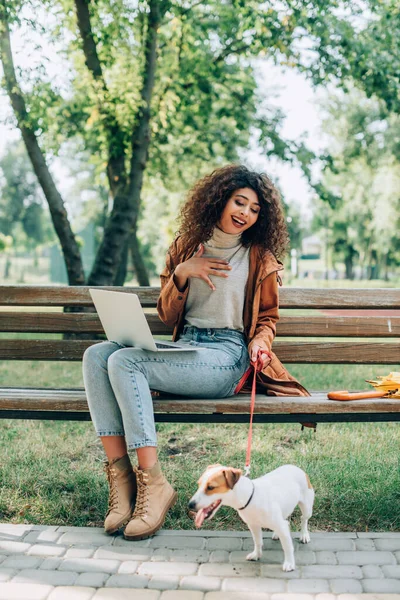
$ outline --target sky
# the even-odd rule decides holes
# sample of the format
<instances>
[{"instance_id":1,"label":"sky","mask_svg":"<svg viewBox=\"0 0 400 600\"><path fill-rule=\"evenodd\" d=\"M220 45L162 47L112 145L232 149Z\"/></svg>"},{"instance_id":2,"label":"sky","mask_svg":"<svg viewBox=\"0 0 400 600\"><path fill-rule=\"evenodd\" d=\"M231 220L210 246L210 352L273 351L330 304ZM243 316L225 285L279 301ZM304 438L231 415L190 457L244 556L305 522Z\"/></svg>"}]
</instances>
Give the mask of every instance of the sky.
<instances>
[{"instance_id":1,"label":"sky","mask_svg":"<svg viewBox=\"0 0 400 600\"><path fill-rule=\"evenodd\" d=\"M297 73L292 69L276 66L266 59L259 62L257 79L260 95L267 94L269 103L280 108L286 116L281 134L285 138L296 140L302 135L307 135L306 143L311 150L318 151L323 148L323 138L321 132L321 110L318 105L321 94L312 87L304 74ZM265 170L281 190L287 203L296 206L307 220L311 216L310 202L312 193L299 167L283 163L276 159L263 157L261 149L255 147L241 155L247 165L259 170ZM2 94L0 98L0 155L3 154L7 140L16 140L20 138L19 132L15 127L3 124L5 117L10 115L11 110L6 96ZM26 41L21 33L15 32L12 40L15 63L23 69L32 66L35 60L34 55L26 52ZM58 182L62 195L68 198L68 189L71 184L67 174L60 161L55 160L52 166L53 173ZM58 77L60 73L60 61L52 48L43 46L43 51L49 59L46 64L46 70Z\"/></svg>"}]
</instances>

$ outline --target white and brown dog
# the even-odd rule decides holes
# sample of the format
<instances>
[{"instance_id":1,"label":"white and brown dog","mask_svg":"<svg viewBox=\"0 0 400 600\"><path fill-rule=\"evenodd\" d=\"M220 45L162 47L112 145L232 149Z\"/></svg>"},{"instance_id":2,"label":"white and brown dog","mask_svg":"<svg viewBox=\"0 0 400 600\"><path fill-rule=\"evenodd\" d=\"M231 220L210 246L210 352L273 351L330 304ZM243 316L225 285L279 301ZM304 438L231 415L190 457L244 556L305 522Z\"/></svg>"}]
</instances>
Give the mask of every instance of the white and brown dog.
<instances>
[{"instance_id":1,"label":"white and brown dog","mask_svg":"<svg viewBox=\"0 0 400 600\"><path fill-rule=\"evenodd\" d=\"M198 529L205 520L210 520L221 506L226 505L237 510L242 520L248 525L254 541L254 551L247 555L247 560L260 560L262 553L262 527L273 531L272 539L280 539L284 553L283 571L291 571L295 569L294 549L289 527L288 518L298 504L301 511L301 529L300 542L309 543L308 520L312 515L314 492L307 474L298 467L291 465L284 465L259 478L252 480L242 475L242 470L218 465L210 465L198 481L199 488L189 502L189 508L197 512L195 522Z\"/></svg>"}]
</instances>

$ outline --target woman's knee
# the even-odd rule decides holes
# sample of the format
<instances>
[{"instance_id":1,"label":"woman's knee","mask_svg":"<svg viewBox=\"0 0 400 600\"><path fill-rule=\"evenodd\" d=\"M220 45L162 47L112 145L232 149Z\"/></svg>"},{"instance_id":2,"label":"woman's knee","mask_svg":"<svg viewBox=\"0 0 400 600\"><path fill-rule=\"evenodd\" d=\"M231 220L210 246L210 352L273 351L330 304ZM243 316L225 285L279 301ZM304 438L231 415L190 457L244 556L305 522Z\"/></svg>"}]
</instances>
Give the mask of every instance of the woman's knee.
<instances>
[{"instance_id":1,"label":"woman's knee","mask_svg":"<svg viewBox=\"0 0 400 600\"><path fill-rule=\"evenodd\" d=\"M138 354L140 353L140 350L135 351L131 348L120 348L108 357L107 364L108 371L110 375L118 373L122 371L127 371L131 372L137 368L137 362L139 358Z\"/></svg>"},{"instance_id":2,"label":"woman's knee","mask_svg":"<svg viewBox=\"0 0 400 600\"><path fill-rule=\"evenodd\" d=\"M89 346L84 352L82 361L83 363L83 368L100 365L106 368L109 356L118 350L118 345L112 342L105 341L100 343Z\"/></svg>"}]
</instances>

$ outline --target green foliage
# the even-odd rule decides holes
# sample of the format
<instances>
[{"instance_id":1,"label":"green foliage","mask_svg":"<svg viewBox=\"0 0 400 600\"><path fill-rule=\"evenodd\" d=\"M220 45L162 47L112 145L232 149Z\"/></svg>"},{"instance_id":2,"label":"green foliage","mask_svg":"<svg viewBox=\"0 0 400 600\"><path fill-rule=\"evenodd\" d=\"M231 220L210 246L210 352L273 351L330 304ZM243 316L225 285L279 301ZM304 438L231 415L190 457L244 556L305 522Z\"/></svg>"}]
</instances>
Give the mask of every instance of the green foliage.
<instances>
[{"instance_id":1,"label":"green foliage","mask_svg":"<svg viewBox=\"0 0 400 600\"><path fill-rule=\"evenodd\" d=\"M5 235L15 238L16 243L21 242L32 246L41 244L54 238L48 214L44 204L42 192L30 165L24 146L19 142L8 146L4 155L0 162L0 173L2 177L0 184L0 231Z\"/></svg>"},{"instance_id":2,"label":"green foliage","mask_svg":"<svg viewBox=\"0 0 400 600\"><path fill-rule=\"evenodd\" d=\"M323 127L331 139L331 152L320 187L329 196L334 197L334 202L326 202L327 196L318 197L315 202L316 215L314 221L314 230L323 227L334 254L333 258L345 260L347 276L351 276L354 260L359 259L360 263L368 272L368 277L378 277L380 271L387 277L389 265L400 265L400 247L398 233L400 222L400 162L399 157L400 117L388 112L382 101L368 99L355 89L346 97L331 97L326 107L328 115Z\"/></svg>"},{"instance_id":3,"label":"green foliage","mask_svg":"<svg viewBox=\"0 0 400 600\"><path fill-rule=\"evenodd\" d=\"M333 79L348 93L354 84L364 91L368 98L376 97L382 100L388 111L400 113L400 48L399 44L400 34L400 6L397 0L366 0L362 2L342 3L350 8L347 12L347 19L339 16L337 11L327 12L323 21L321 21L314 47L316 51L315 60L303 67L317 85L326 83L327 79ZM308 29L311 33L311 17Z\"/></svg>"}]
</instances>

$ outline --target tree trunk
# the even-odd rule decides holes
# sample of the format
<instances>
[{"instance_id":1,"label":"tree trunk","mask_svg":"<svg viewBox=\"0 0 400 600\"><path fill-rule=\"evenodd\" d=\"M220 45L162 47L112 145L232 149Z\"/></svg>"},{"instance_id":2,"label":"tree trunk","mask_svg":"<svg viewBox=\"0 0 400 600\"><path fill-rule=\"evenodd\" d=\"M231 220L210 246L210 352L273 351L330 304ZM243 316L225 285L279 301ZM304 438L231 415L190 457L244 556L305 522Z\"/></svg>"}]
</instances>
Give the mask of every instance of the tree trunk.
<instances>
[{"instance_id":1,"label":"tree trunk","mask_svg":"<svg viewBox=\"0 0 400 600\"><path fill-rule=\"evenodd\" d=\"M129 242L130 241L126 242L121 256L121 260L119 265L115 279L113 283L116 286L123 286L125 282L127 274L127 266L129 254Z\"/></svg>"},{"instance_id":2,"label":"tree trunk","mask_svg":"<svg viewBox=\"0 0 400 600\"><path fill-rule=\"evenodd\" d=\"M147 27L143 81L141 93L141 104L131 138L132 155L128 183L123 189L119 189L115 195L113 209L104 231L104 236L97 253L94 265L89 278L89 285L106 285L113 281L120 261L124 245L136 223L139 212L144 169L146 168L150 138L151 100L154 86L157 57L157 31L161 22L162 14L167 5L163 0L150 0Z\"/></svg>"},{"instance_id":3,"label":"tree trunk","mask_svg":"<svg viewBox=\"0 0 400 600\"><path fill-rule=\"evenodd\" d=\"M63 200L57 189L37 140L35 132L30 125L29 118L24 98L17 81L13 61L7 17L7 11L3 1L0 5L0 43L1 55L7 92L21 132L23 140L34 170L48 203L53 224L60 242L66 266L69 285L84 285L85 281L84 271L79 248L69 222Z\"/></svg>"},{"instance_id":4,"label":"tree trunk","mask_svg":"<svg viewBox=\"0 0 400 600\"><path fill-rule=\"evenodd\" d=\"M138 282L140 286L150 286L150 282L145 264L144 263L141 251L139 242L137 238L137 232L136 227L131 233L129 239L129 243L133 265Z\"/></svg>"}]
</instances>

